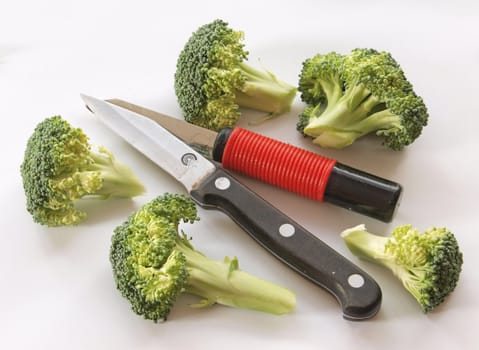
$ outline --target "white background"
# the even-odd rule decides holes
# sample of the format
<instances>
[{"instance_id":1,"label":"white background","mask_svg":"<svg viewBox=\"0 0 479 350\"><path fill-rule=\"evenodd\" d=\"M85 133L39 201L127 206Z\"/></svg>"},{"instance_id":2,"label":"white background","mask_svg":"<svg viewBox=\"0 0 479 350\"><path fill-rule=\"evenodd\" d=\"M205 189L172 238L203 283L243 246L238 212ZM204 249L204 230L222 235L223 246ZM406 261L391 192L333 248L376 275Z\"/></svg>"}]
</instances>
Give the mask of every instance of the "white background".
<instances>
[{"instance_id":1,"label":"white background","mask_svg":"<svg viewBox=\"0 0 479 350\"><path fill-rule=\"evenodd\" d=\"M2 121L1 151L0 349L238 349L267 347L277 349L477 349L476 331L479 318L477 200L479 108L479 6L476 1L248 1L66 1L2 1L0 16L0 117ZM163 192L185 193L178 183L104 127L86 111L78 94L83 93L102 98L118 97L182 118L172 87L177 56L190 35L196 28L217 18L227 20L233 28L244 30L251 65L266 67L284 80L296 85L302 61L318 52L336 51L344 53L358 46L391 51L428 105L431 120L419 140L402 152L385 150L377 139L368 137L341 151L321 150L295 132L296 119L303 106L298 96L290 113L257 126L244 121L240 125L272 137L330 156L344 163L402 183L405 189L400 209L390 225L326 204L321 204L243 177L245 183L323 240L368 271L383 288L383 305L377 317L364 323L343 320L338 303L326 292L299 276L267 253L221 212L200 210L201 222L186 228L196 247L212 258L222 259L224 255L238 256L242 269L296 291L298 306L292 314L281 317L218 306L200 310L188 307L196 298L181 296L166 323L155 324L134 314L115 288L108 258L111 231L132 211ZM149 191L136 199L82 204L90 216L81 226L70 228L47 228L33 223L26 209L19 168L27 139L38 122L56 113L83 129L94 144L102 144L137 171ZM386 234L395 226L410 223L421 229L445 225L455 233L464 253L464 268L457 289L445 303L426 316L415 301L388 271L357 259L348 252L339 236L339 231L363 222L373 231ZM246 119L260 118L259 114L245 112Z\"/></svg>"}]
</instances>

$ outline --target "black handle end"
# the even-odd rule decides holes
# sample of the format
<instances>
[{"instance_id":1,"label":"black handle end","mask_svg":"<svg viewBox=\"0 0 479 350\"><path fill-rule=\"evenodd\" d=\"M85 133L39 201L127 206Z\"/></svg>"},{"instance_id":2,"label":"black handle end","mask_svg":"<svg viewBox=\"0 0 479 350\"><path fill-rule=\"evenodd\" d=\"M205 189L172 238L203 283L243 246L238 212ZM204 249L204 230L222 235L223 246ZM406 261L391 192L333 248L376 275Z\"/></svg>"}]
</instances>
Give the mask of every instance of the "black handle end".
<instances>
[{"instance_id":1,"label":"black handle end","mask_svg":"<svg viewBox=\"0 0 479 350\"><path fill-rule=\"evenodd\" d=\"M359 321L368 320L375 316L379 311L381 306L382 300L382 293L380 288L375 281L371 279L368 283L370 283L367 286L361 287L366 289L366 290L353 296L353 300L349 300L349 303L342 304L343 318L347 320L354 321ZM361 297L367 297L368 298L361 299Z\"/></svg>"},{"instance_id":2,"label":"black handle end","mask_svg":"<svg viewBox=\"0 0 479 350\"><path fill-rule=\"evenodd\" d=\"M392 181L337 163L334 167L330 176L324 195L324 201L334 204L339 206L374 218L386 222L390 222L393 217L401 196L402 190L401 185Z\"/></svg>"}]
</instances>

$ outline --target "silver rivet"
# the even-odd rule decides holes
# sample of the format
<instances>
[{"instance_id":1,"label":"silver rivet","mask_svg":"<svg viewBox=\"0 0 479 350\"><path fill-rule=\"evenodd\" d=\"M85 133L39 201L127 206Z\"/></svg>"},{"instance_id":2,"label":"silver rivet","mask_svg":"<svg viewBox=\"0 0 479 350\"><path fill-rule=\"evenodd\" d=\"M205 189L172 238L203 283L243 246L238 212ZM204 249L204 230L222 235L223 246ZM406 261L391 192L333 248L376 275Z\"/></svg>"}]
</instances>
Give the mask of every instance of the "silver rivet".
<instances>
[{"instance_id":1,"label":"silver rivet","mask_svg":"<svg viewBox=\"0 0 479 350\"><path fill-rule=\"evenodd\" d=\"M286 237L290 237L294 235L295 233L295 229L293 225L286 223L287 224L282 224L279 228L279 232L281 236Z\"/></svg>"},{"instance_id":2,"label":"silver rivet","mask_svg":"<svg viewBox=\"0 0 479 350\"><path fill-rule=\"evenodd\" d=\"M184 165L189 166L192 162L197 160L197 157L192 153L187 153L183 155L182 154L181 160Z\"/></svg>"},{"instance_id":3,"label":"silver rivet","mask_svg":"<svg viewBox=\"0 0 479 350\"><path fill-rule=\"evenodd\" d=\"M228 178L224 177L220 177L215 180L215 187L220 190L225 190L229 188L231 184L230 180Z\"/></svg>"},{"instance_id":4,"label":"silver rivet","mask_svg":"<svg viewBox=\"0 0 479 350\"><path fill-rule=\"evenodd\" d=\"M355 288L359 288L363 286L365 282L364 278L362 275L358 274L351 274L348 278L348 283L351 287Z\"/></svg>"}]
</instances>

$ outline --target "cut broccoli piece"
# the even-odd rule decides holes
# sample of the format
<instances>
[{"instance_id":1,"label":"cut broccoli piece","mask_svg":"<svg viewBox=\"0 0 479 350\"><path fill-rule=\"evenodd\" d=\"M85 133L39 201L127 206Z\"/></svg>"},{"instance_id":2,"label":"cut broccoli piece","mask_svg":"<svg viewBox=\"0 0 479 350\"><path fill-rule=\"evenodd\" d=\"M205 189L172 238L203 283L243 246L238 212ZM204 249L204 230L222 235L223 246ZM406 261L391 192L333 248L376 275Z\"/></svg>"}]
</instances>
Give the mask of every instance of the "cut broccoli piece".
<instances>
[{"instance_id":1,"label":"cut broccoli piece","mask_svg":"<svg viewBox=\"0 0 479 350\"><path fill-rule=\"evenodd\" d=\"M342 148L350 145L360 137L373 132L384 137L384 144L394 150L400 150L411 143L420 136L423 127L427 125L428 113L423 99L415 94L411 85L400 66L389 53L377 51L373 49L355 49L351 53L342 56L334 52L323 55L319 54L304 61L299 82L299 88L302 100L308 104L299 118L297 129L306 136L314 138L313 142L323 147Z\"/></svg>"},{"instance_id":2,"label":"cut broccoli piece","mask_svg":"<svg viewBox=\"0 0 479 350\"><path fill-rule=\"evenodd\" d=\"M432 228L424 232L419 231L410 225L399 226L394 229L390 237L384 237L369 233L363 224L343 231L341 235L348 247L354 255L374 262L390 269L401 281L406 289L414 296L425 313L430 311L444 301L445 297L454 290L459 279L463 261L463 256L459 248L458 242L453 234L445 228Z\"/></svg>"},{"instance_id":3,"label":"cut broccoli piece","mask_svg":"<svg viewBox=\"0 0 479 350\"><path fill-rule=\"evenodd\" d=\"M245 63L248 53L244 48L242 41L244 36L243 32L234 30L228 27L228 23L221 20L216 20L208 24L202 26L194 32L179 55L175 77L175 90L179 104L183 111L185 119L191 123L215 130L233 126L238 120L240 116L239 106L246 107L266 112L273 116L279 115L290 110L292 102L296 94L296 88L279 80L271 73L267 71L261 71Z\"/></svg>"},{"instance_id":4,"label":"cut broccoli piece","mask_svg":"<svg viewBox=\"0 0 479 350\"><path fill-rule=\"evenodd\" d=\"M284 314L292 311L295 306L295 295L290 291L253 276L239 269L238 260L226 258L223 262L211 260L193 248L186 236L178 231L180 221L192 223L198 219L195 205L188 197L181 195L165 194L144 205L140 210L134 213L121 225L115 229L110 252L110 258L117 287L123 296L128 299L134 312L156 322L166 319L179 294L185 292L197 295L205 299L194 306L207 306L216 303L236 307L256 310L276 314Z\"/></svg>"},{"instance_id":5,"label":"cut broccoli piece","mask_svg":"<svg viewBox=\"0 0 479 350\"><path fill-rule=\"evenodd\" d=\"M125 165L115 160L112 154L103 147L99 147L98 152L92 151L87 135L80 128L74 128L65 120L58 116L45 119L39 123L30 137L27 144L21 169L27 209L35 222L49 226L76 225L84 219L86 213L74 207L75 201L86 196L104 199L111 197L132 197L144 193L144 187L130 169Z\"/></svg>"}]
</instances>

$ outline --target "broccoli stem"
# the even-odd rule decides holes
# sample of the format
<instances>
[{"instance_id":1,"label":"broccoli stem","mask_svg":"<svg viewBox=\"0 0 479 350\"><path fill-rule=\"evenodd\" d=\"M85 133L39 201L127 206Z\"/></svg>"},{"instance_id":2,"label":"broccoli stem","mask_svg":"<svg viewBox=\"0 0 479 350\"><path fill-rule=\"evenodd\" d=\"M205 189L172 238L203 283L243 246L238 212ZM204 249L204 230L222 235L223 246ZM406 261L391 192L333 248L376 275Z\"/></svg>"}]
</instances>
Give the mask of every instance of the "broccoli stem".
<instances>
[{"instance_id":1,"label":"broccoli stem","mask_svg":"<svg viewBox=\"0 0 479 350\"><path fill-rule=\"evenodd\" d=\"M341 236L352 253L358 257L376 262L379 260L382 262L388 259L385 253L385 248L388 238L386 237L380 236L367 232L364 225L359 225L341 232Z\"/></svg>"},{"instance_id":2,"label":"broccoli stem","mask_svg":"<svg viewBox=\"0 0 479 350\"><path fill-rule=\"evenodd\" d=\"M338 148L343 148L352 144L355 140L361 136L361 134L353 131L343 131L331 130L327 130L321 132L319 136L318 136L313 139L313 143L320 145L321 147Z\"/></svg>"},{"instance_id":3,"label":"broccoli stem","mask_svg":"<svg viewBox=\"0 0 479 350\"><path fill-rule=\"evenodd\" d=\"M385 253L386 244L390 238L381 236L367 232L364 225L357 226L346 230L341 233L341 236L344 240L349 250L356 256L362 259L370 261L388 268L401 281L403 285L417 300L421 300L421 293L418 289L418 282L423 281L425 272L423 268L406 268L401 265L396 263L392 257Z\"/></svg>"},{"instance_id":4,"label":"broccoli stem","mask_svg":"<svg viewBox=\"0 0 479 350\"><path fill-rule=\"evenodd\" d=\"M350 145L358 138L376 130L386 130L400 127L400 117L393 114L388 110L383 108L382 103L367 90L362 83L347 89L343 95L335 101L328 99L328 104L324 111L315 118L311 118L309 123L304 129L304 134L315 137L313 142L323 147L337 147L341 148Z\"/></svg>"},{"instance_id":5,"label":"broccoli stem","mask_svg":"<svg viewBox=\"0 0 479 350\"><path fill-rule=\"evenodd\" d=\"M344 240L348 248L355 256L381 265L389 269L402 281L406 288L410 285L414 285L414 283L410 283L414 278L410 276L417 276L419 280L424 272L420 269L416 269L417 271L406 270L406 269L398 264L396 264L393 258L385 252L386 245L389 239L389 238L370 233L366 231L364 225L358 225L341 233L341 236Z\"/></svg>"},{"instance_id":6,"label":"broccoli stem","mask_svg":"<svg viewBox=\"0 0 479 350\"><path fill-rule=\"evenodd\" d=\"M277 79L275 75L268 71L261 71L253 67L246 63L242 62L238 66L245 78L245 82L241 90L236 90L236 95L235 102L240 106L267 112L274 116L290 111L292 102L296 94L296 88L284 82Z\"/></svg>"},{"instance_id":7,"label":"broccoli stem","mask_svg":"<svg viewBox=\"0 0 479 350\"><path fill-rule=\"evenodd\" d=\"M279 315L291 312L295 306L296 300L295 296L291 291L258 278L238 269L238 262L236 258L232 259L225 258L225 262L215 261L208 258L194 249L185 238L180 238L177 243L177 249L185 255L186 258L189 277L184 291L205 298L201 303L195 306L207 306L216 303L234 307L250 309Z\"/></svg>"},{"instance_id":8,"label":"broccoli stem","mask_svg":"<svg viewBox=\"0 0 479 350\"><path fill-rule=\"evenodd\" d=\"M335 104L343 95L343 90L340 82L338 78L331 78L331 80L324 80L318 79L318 81L322 87L327 100L329 104Z\"/></svg>"},{"instance_id":9,"label":"broccoli stem","mask_svg":"<svg viewBox=\"0 0 479 350\"><path fill-rule=\"evenodd\" d=\"M100 198L117 197L121 197L130 198L142 194L145 190L145 188L129 167L115 159L113 155L105 149L101 147L98 152L90 152L90 156L93 161L86 171L99 171L103 180L101 188L91 195L102 197Z\"/></svg>"}]
</instances>

